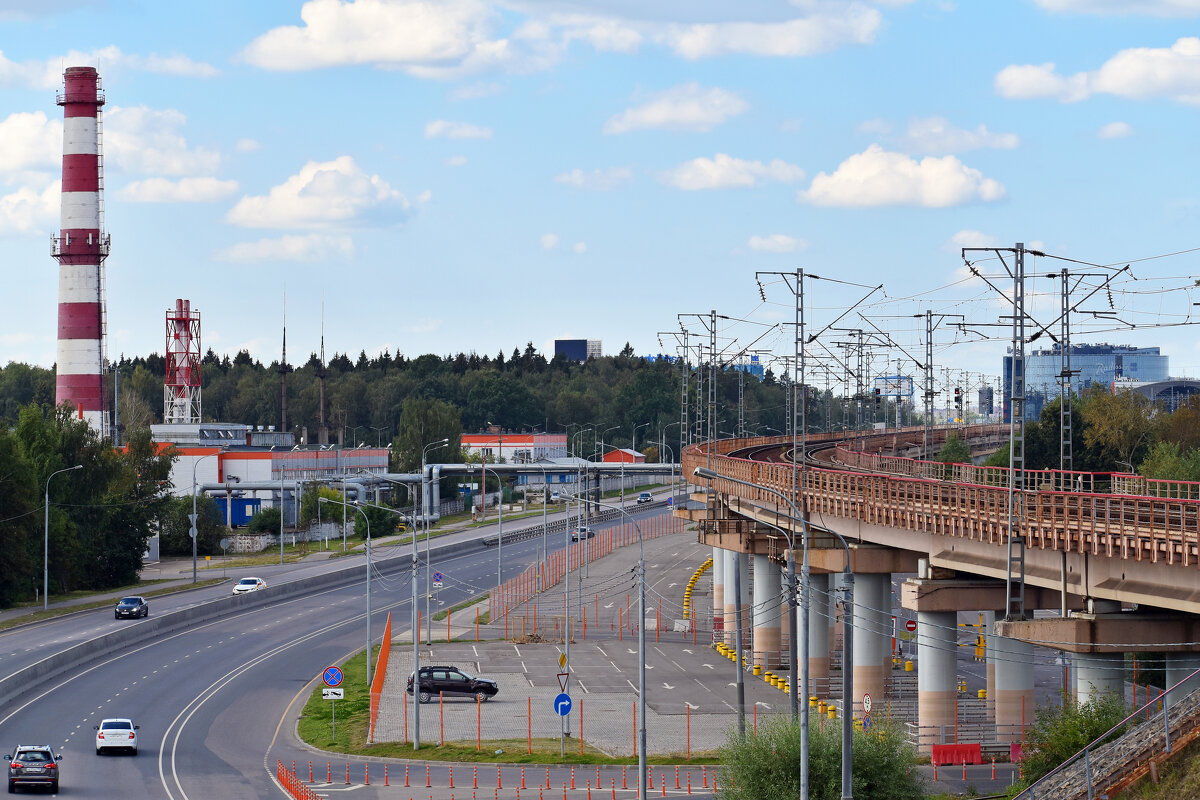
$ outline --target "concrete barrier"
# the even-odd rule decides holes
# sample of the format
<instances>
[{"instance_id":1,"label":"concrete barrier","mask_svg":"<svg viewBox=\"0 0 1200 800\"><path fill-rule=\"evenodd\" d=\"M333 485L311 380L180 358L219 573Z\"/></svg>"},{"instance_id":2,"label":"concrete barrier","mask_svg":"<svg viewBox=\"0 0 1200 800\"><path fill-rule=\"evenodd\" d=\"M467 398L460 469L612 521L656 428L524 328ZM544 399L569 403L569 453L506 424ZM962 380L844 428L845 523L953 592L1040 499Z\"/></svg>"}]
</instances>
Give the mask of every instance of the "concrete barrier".
<instances>
[{"instance_id":1,"label":"concrete barrier","mask_svg":"<svg viewBox=\"0 0 1200 800\"><path fill-rule=\"evenodd\" d=\"M215 599L189 608L150 617L140 622L71 646L0 679L0 707L10 706L18 697L27 698L45 689L50 682L77 668L117 653L189 627L315 592L353 583L365 579L364 566L353 566L310 577L280 583L252 593ZM433 556L447 556L485 547L481 539L474 539L430 547ZM412 559L407 554L376 560L372 564L384 575L408 571Z\"/></svg>"}]
</instances>

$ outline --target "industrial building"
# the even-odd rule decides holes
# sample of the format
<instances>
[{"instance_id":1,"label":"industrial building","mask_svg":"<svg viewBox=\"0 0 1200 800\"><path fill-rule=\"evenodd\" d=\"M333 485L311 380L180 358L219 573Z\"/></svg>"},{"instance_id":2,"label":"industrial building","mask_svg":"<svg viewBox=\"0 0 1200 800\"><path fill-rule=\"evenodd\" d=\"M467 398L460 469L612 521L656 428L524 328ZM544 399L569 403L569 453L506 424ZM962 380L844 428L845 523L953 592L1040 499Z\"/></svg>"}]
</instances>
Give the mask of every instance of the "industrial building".
<instances>
[{"instance_id":1,"label":"industrial building","mask_svg":"<svg viewBox=\"0 0 1200 800\"><path fill-rule=\"evenodd\" d=\"M1173 412L1193 397L1200 396L1200 380L1184 379L1172 379L1164 381L1116 381L1113 386L1114 391L1123 390L1134 391L1145 396L1153 403L1168 412Z\"/></svg>"},{"instance_id":2,"label":"industrial building","mask_svg":"<svg viewBox=\"0 0 1200 800\"><path fill-rule=\"evenodd\" d=\"M567 435L563 433L523 433L503 432L497 431L461 435L461 443L464 454L468 456L475 456L487 462L496 463L527 463L567 457Z\"/></svg>"},{"instance_id":3,"label":"industrial building","mask_svg":"<svg viewBox=\"0 0 1200 800\"><path fill-rule=\"evenodd\" d=\"M582 362L592 358L600 358L602 354L601 340L581 339L555 339L554 357L562 356L568 359Z\"/></svg>"},{"instance_id":4,"label":"industrial building","mask_svg":"<svg viewBox=\"0 0 1200 800\"><path fill-rule=\"evenodd\" d=\"M1158 347L1103 344L1072 344L1069 353L1071 391L1078 393L1095 383L1109 389L1117 381L1155 382L1169 380L1168 356L1161 354ZM1057 345L1052 348L1027 353L1025 359L1026 419L1037 419L1046 403L1058 397L1060 393L1060 374L1063 369L1063 354ZM1009 421L1012 357L1006 354L1003 359L1003 406L1004 420Z\"/></svg>"}]
</instances>

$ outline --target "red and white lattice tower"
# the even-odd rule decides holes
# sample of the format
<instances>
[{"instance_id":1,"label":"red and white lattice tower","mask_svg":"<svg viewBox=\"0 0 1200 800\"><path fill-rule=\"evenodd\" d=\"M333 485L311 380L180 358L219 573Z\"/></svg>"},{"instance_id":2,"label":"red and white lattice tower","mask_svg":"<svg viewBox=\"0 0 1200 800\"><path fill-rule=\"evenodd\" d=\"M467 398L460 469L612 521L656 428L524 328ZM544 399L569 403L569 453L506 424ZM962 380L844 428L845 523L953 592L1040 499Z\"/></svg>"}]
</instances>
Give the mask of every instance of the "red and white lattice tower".
<instances>
[{"instance_id":1,"label":"red and white lattice tower","mask_svg":"<svg viewBox=\"0 0 1200 800\"><path fill-rule=\"evenodd\" d=\"M102 266L109 252L109 238L103 231L101 132L101 107L105 102L96 68L72 67L65 70L63 91L57 96L57 104L64 107L64 127L60 235L52 241L52 254L59 264L58 340L56 370L56 404L68 403L75 413L103 435L109 433L104 384L105 360L105 285Z\"/></svg>"},{"instance_id":2,"label":"red and white lattice tower","mask_svg":"<svg viewBox=\"0 0 1200 800\"><path fill-rule=\"evenodd\" d=\"M175 308L166 311L166 377L164 389L164 422L198 424L201 420L201 330L200 313L190 308L190 301L177 298Z\"/></svg>"}]
</instances>

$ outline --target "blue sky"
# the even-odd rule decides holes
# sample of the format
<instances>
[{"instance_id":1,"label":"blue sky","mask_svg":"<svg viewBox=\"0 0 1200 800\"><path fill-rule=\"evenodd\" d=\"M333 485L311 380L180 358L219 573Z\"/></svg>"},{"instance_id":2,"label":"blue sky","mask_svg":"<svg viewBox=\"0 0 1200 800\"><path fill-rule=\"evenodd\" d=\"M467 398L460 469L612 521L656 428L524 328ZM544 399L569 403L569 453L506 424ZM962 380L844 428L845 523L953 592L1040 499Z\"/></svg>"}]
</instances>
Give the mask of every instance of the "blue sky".
<instances>
[{"instance_id":1,"label":"blue sky","mask_svg":"<svg viewBox=\"0 0 1200 800\"><path fill-rule=\"evenodd\" d=\"M110 354L163 351L163 312L182 296L202 312L204 348L277 359L286 286L290 362L301 362L318 347L323 297L327 352L508 353L530 341L545 352L556 338L600 338L609 354L629 341L639 353L671 351L679 313L719 311L721 348L732 353L766 333L756 347L791 353L790 312L789 290L768 278L761 297L754 272L795 270L882 288L841 324L881 327L914 355L921 344L911 315L930 307L982 326L1005 313L999 294L965 273L958 247L1025 243L1053 254L1105 266L1200 247L1196 121L1200 97L1200 0L1081 0L789 2L382 0L186 4L89 0L0 0L0 242L7 281L18 290L0 329L0 361L54 362L57 277L48 242L57 227L61 112L54 102L63 66L97 65L107 93L104 132ZM1200 356L1191 327L1148 330L1153 324L1189 322L1200 252L1136 263L1115 285L1111 318L1081 317L1076 339L1164 346L1176 374L1200 374ZM937 342L938 365L997 374L1004 345L947 327ZM808 318L823 327L867 291L817 280L808 286ZM1028 286L1040 322L1056 316L1055 282L1040 277ZM1038 274L1089 267L1038 257L1027 267ZM1100 279L1081 277L1081 296Z\"/></svg>"}]
</instances>

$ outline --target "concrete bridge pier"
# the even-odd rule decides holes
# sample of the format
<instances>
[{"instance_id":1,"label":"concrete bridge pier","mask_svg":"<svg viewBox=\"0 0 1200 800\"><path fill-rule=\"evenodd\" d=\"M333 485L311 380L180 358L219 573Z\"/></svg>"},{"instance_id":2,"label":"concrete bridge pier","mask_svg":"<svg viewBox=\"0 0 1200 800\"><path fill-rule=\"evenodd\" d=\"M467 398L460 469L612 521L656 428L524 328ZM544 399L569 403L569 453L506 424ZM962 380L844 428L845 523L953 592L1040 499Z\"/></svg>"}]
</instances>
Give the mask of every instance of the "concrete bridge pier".
<instances>
[{"instance_id":1,"label":"concrete bridge pier","mask_svg":"<svg viewBox=\"0 0 1200 800\"><path fill-rule=\"evenodd\" d=\"M1124 705L1124 656L1120 653L1072 653L1075 681L1075 694L1077 702L1082 704L1109 694L1116 694Z\"/></svg>"},{"instance_id":2,"label":"concrete bridge pier","mask_svg":"<svg viewBox=\"0 0 1200 800\"><path fill-rule=\"evenodd\" d=\"M750 591L750 575L749 560L745 554L729 550L724 550L724 568L723 573L724 589L724 615L725 643L731 647L736 647L737 618L736 618L738 597L735 592L735 575L740 573L742 621L742 628L744 637L751 629L751 620L749 616L751 596Z\"/></svg>"},{"instance_id":3,"label":"concrete bridge pier","mask_svg":"<svg viewBox=\"0 0 1200 800\"><path fill-rule=\"evenodd\" d=\"M890 573L855 574L853 601L854 626L853 637L853 677L854 683L853 712L857 718L863 715L863 698L867 693L880 708L885 704L886 679L890 671L891 599L890 594L891 578Z\"/></svg>"},{"instance_id":4,"label":"concrete bridge pier","mask_svg":"<svg viewBox=\"0 0 1200 800\"><path fill-rule=\"evenodd\" d=\"M713 594L713 625L714 631L723 626L724 612L724 577L725 549L713 546L712 578Z\"/></svg>"},{"instance_id":5,"label":"concrete bridge pier","mask_svg":"<svg viewBox=\"0 0 1200 800\"><path fill-rule=\"evenodd\" d=\"M1167 687L1172 686L1188 677L1190 673L1200 668L1200 654L1190 653L1167 653L1165 658L1166 666L1166 679ZM1200 687L1200 674L1189 679L1169 696L1172 704L1177 703L1187 694ZM1135 706L1139 705L1135 699Z\"/></svg>"},{"instance_id":6,"label":"concrete bridge pier","mask_svg":"<svg viewBox=\"0 0 1200 800\"><path fill-rule=\"evenodd\" d=\"M801 652L799 657L808 659L811 684L806 695L828 696L830 664L830 652L834 619L834 607L830 590L831 576L824 574L810 574L809 643L808 652Z\"/></svg>"},{"instance_id":7,"label":"concrete bridge pier","mask_svg":"<svg viewBox=\"0 0 1200 800\"><path fill-rule=\"evenodd\" d=\"M919 744L922 750L935 743L946 741L940 734L953 728L956 722L957 668L957 612L925 612L917 611L917 653L919 661L918 680L918 719L921 730Z\"/></svg>"},{"instance_id":8,"label":"concrete bridge pier","mask_svg":"<svg viewBox=\"0 0 1200 800\"><path fill-rule=\"evenodd\" d=\"M994 717L995 711L996 678L996 634L992 631L996 618L996 611L983 611L986 673L986 689L987 693L986 708L990 715Z\"/></svg>"},{"instance_id":9,"label":"concrete bridge pier","mask_svg":"<svg viewBox=\"0 0 1200 800\"><path fill-rule=\"evenodd\" d=\"M779 607L780 629L782 657L782 665L788 665L787 661L792 633L796 629L795 620L789 612L789 603L784 599L783 588L786 584L787 580L786 566L777 566L780 579Z\"/></svg>"},{"instance_id":10,"label":"concrete bridge pier","mask_svg":"<svg viewBox=\"0 0 1200 800\"><path fill-rule=\"evenodd\" d=\"M781 662L779 655L781 639L781 574L778 566L766 555L754 554L753 559L753 604L752 608L753 626L753 664L761 666L765 669L777 667Z\"/></svg>"},{"instance_id":11,"label":"concrete bridge pier","mask_svg":"<svg viewBox=\"0 0 1200 800\"><path fill-rule=\"evenodd\" d=\"M1021 741L1022 729L1033 723L1035 707L1034 682L1034 645L1020 640L994 634L989 641L993 646L995 657L995 721L997 729L997 740L1001 742Z\"/></svg>"}]
</instances>

